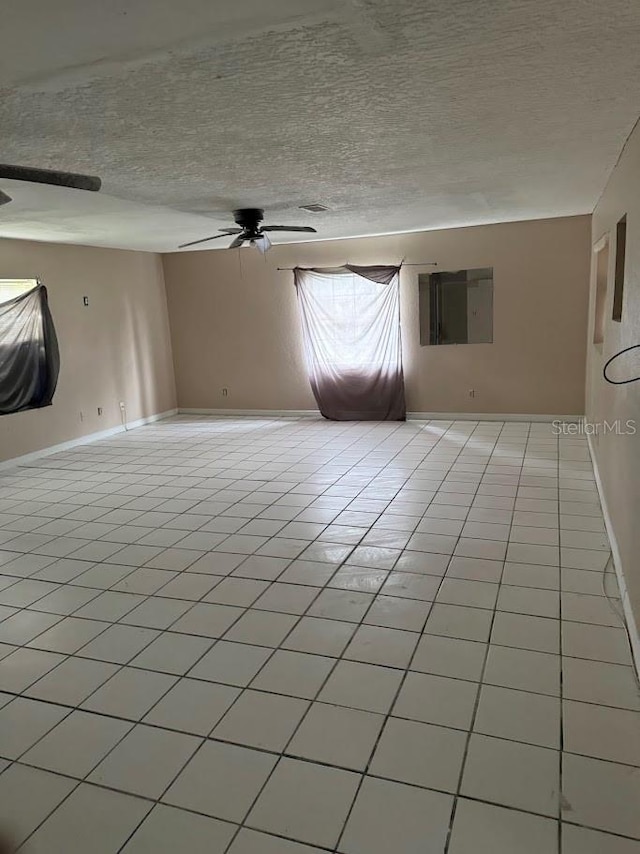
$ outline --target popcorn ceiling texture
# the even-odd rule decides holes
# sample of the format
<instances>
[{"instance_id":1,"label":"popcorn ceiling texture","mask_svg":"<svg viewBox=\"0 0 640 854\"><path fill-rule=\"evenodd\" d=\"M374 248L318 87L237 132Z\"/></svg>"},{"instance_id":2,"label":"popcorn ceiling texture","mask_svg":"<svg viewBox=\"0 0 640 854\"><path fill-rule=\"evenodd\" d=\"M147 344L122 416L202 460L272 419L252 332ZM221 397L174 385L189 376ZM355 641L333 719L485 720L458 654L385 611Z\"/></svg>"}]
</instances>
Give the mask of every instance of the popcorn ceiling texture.
<instances>
[{"instance_id":1,"label":"popcorn ceiling texture","mask_svg":"<svg viewBox=\"0 0 640 854\"><path fill-rule=\"evenodd\" d=\"M8 190L16 201L0 210L0 235L165 251L229 224L228 211L237 206L262 206L271 222L313 224L324 238L590 213L640 111L640 5L624 0L595 3L585 0L461 0L274 0L270 3L196 0L161 5L144 0L105 4L95 0L66 0L53 22L45 0L25 0L3 20L0 123L3 161L97 173L104 178L104 197L14 184ZM299 205L319 201L331 209L316 215L297 210Z\"/></svg>"}]
</instances>

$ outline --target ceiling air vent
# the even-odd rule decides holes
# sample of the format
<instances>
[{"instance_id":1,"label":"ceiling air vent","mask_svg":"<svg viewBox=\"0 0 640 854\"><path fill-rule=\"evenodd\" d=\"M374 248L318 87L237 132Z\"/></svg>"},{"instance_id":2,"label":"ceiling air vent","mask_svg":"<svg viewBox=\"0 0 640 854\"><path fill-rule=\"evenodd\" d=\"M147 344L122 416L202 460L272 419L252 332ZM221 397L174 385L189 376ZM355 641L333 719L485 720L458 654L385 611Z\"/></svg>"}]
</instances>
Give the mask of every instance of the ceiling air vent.
<instances>
[{"instance_id":1,"label":"ceiling air vent","mask_svg":"<svg viewBox=\"0 0 640 854\"><path fill-rule=\"evenodd\" d=\"M329 210L327 206L317 203L311 203L313 204L301 205L300 209L310 212L317 213L323 212Z\"/></svg>"}]
</instances>

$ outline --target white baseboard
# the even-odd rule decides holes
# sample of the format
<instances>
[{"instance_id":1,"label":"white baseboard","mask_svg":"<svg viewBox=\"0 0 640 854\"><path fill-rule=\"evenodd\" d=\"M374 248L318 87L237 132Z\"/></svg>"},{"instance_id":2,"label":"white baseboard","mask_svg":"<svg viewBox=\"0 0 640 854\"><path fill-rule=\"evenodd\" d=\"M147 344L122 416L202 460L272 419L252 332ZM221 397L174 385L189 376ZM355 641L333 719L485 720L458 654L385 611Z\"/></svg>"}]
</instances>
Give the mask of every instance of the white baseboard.
<instances>
[{"instance_id":1,"label":"white baseboard","mask_svg":"<svg viewBox=\"0 0 640 854\"><path fill-rule=\"evenodd\" d=\"M599 470L591 435L589 433L587 440L595 476L596 483L603 512L604 520L611 548L613 562L620 592L623 610L631 643L632 654L636 670L640 679L640 635L632 608L624 575L622 561L612 520L609 511L602 480Z\"/></svg>"},{"instance_id":2,"label":"white baseboard","mask_svg":"<svg viewBox=\"0 0 640 854\"><path fill-rule=\"evenodd\" d=\"M574 415L553 415L501 413L497 414L493 413L413 412L407 412L407 420L486 421L525 422L548 422L559 421L572 423L581 421L584 416ZM179 414L245 417L321 417L318 410L275 410L192 408L179 408Z\"/></svg>"},{"instance_id":3,"label":"white baseboard","mask_svg":"<svg viewBox=\"0 0 640 854\"><path fill-rule=\"evenodd\" d=\"M321 417L318 410L271 410L237 409L186 408L181 408L178 410L179 414L246 417Z\"/></svg>"},{"instance_id":4,"label":"white baseboard","mask_svg":"<svg viewBox=\"0 0 640 854\"><path fill-rule=\"evenodd\" d=\"M509 413L497 413L437 412L407 412L407 419L412 420L474 421L497 422L537 422L544 423L557 421L574 423L582 420L584 416L576 415L529 414Z\"/></svg>"},{"instance_id":5,"label":"white baseboard","mask_svg":"<svg viewBox=\"0 0 640 854\"><path fill-rule=\"evenodd\" d=\"M0 462L0 470L28 464L40 458L70 449L77 446L105 439L117 434L176 415L179 410L174 409L159 413L114 427L82 436L17 457L6 460Z\"/></svg>"}]
</instances>

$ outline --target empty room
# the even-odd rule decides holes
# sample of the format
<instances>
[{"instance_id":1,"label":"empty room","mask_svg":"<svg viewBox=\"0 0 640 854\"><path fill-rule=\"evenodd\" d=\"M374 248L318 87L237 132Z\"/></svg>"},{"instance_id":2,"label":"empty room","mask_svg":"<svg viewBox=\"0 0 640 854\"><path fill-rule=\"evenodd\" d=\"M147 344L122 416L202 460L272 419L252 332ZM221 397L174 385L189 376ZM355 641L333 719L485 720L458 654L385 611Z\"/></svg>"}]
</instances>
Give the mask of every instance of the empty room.
<instances>
[{"instance_id":1,"label":"empty room","mask_svg":"<svg viewBox=\"0 0 640 854\"><path fill-rule=\"evenodd\" d=\"M26 0L4 4L0 34L0 854L640 854L640 6L628 0L459 0L273 0L269 3L195 0Z\"/></svg>"}]
</instances>

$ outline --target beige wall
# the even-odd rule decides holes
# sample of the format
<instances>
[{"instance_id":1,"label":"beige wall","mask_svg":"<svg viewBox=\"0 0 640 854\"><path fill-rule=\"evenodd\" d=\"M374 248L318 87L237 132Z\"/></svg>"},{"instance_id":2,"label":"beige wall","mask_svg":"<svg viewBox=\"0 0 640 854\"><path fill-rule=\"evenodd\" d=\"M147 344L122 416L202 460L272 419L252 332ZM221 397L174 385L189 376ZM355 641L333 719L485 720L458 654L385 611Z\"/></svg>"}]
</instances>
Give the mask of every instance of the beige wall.
<instances>
[{"instance_id":1,"label":"beige wall","mask_svg":"<svg viewBox=\"0 0 640 854\"><path fill-rule=\"evenodd\" d=\"M5 460L121 424L120 400L125 401L127 421L135 420L175 408L175 387L161 258L154 254L22 241L0 240L0 278L39 277L46 286L60 345L61 367L58 388L51 407L0 417L0 460ZM89 307L83 305L84 295L89 296ZM101 417L97 413L97 407L104 409Z\"/></svg>"},{"instance_id":2,"label":"beige wall","mask_svg":"<svg viewBox=\"0 0 640 854\"><path fill-rule=\"evenodd\" d=\"M602 366L609 357L625 347L640 343L640 126L636 126L593 214L592 229L594 247L609 234L610 242L608 283L605 306L604 340L601 349L593 344L595 297L595 268L592 276L588 344L587 419L593 423L635 421L638 433L617 436L614 432L594 437L592 443L619 552L636 624L640 624L640 491L640 383L618 386L609 385L602 379ZM612 321L613 284L616 224L625 213L627 217L626 271L622 322ZM640 375L640 350L619 361L611 375L622 378Z\"/></svg>"},{"instance_id":3,"label":"beige wall","mask_svg":"<svg viewBox=\"0 0 640 854\"><path fill-rule=\"evenodd\" d=\"M276 267L337 265L347 261L357 264L436 261L441 271L493 266L494 270L494 344L424 347L419 344L418 275L429 267L405 267L401 274L401 314L408 409L412 411L441 412L576 414L584 413L585 334L588 306L590 217L584 216L379 237L276 246L264 257L252 250L228 251L215 250L163 255L179 404L186 408L273 409L315 409L305 370L292 272L277 272Z\"/></svg>"}]
</instances>

